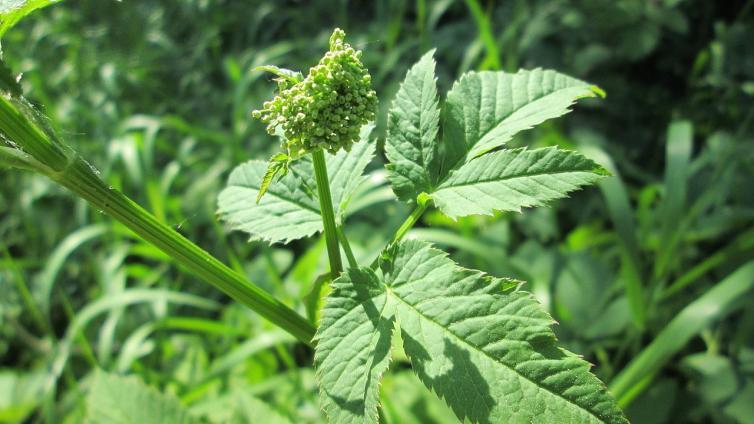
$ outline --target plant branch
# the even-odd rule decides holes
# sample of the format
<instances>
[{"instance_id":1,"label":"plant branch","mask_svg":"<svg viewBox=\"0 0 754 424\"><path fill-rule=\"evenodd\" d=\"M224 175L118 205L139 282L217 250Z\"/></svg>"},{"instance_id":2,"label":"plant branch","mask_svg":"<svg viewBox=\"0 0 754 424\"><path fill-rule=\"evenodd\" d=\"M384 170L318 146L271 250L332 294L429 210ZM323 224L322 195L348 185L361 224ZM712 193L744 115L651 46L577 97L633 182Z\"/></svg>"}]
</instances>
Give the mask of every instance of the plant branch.
<instances>
[{"instance_id":1,"label":"plant branch","mask_svg":"<svg viewBox=\"0 0 754 424\"><path fill-rule=\"evenodd\" d=\"M194 275L207 282L258 313L308 345L312 345L315 328L307 320L262 289L256 286L171 228L161 223L152 215L119 191L107 186L99 177L97 173L87 162L48 137L43 131L4 96L0 96L0 131L49 169L45 175L86 200L97 209L108 214L128 227L135 233L167 254ZM68 155L62 156L65 151Z\"/></svg>"},{"instance_id":2,"label":"plant branch","mask_svg":"<svg viewBox=\"0 0 754 424\"><path fill-rule=\"evenodd\" d=\"M331 275L333 280L339 276L343 269L339 246L331 195L324 153L322 149L312 152L313 163L323 224L330 266Z\"/></svg>"}]
</instances>

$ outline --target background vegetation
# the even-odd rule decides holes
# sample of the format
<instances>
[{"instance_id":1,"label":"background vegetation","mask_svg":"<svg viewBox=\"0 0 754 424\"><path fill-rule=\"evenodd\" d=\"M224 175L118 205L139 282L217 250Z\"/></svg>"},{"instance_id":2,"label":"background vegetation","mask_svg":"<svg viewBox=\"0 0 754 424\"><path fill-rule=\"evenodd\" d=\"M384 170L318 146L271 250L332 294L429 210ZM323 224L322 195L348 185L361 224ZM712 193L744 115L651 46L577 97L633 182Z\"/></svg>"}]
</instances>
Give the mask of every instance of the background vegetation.
<instances>
[{"instance_id":1,"label":"background vegetation","mask_svg":"<svg viewBox=\"0 0 754 424\"><path fill-rule=\"evenodd\" d=\"M271 95L274 84L252 68L266 63L304 70L317 61L334 26L344 27L352 43L362 49L381 101L376 140L379 144L385 129L385 111L407 69L426 51L436 46L441 93L461 73L476 69L552 68L597 84L609 94L606 100L580 103L575 113L515 138L516 145L577 147L610 168L616 176L545 209L452 221L432 212L424 217L442 229L415 228L410 235L449 247L459 263L524 281L560 323L556 332L568 349L583 354L612 389L634 423L754 421L754 215L754 1L657 0L347 1L71 0L35 13L7 33L2 42L4 60L21 78L26 95L43 108L61 134L99 169L103 178L187 236L302 313L313 281L327 269L323 240L270 247L227 232L215 219L216 197L232 167L250 158L267 158L278 146L249 114ZM130 397L110 391L95 370L132 375L178 400L193 416L211 422L321 422L309 350L243 307L171 265L163 254L42 177L10 170L0 170L0 422L97 420L98 406L128 404ZM354 205L348 230L358 256L372 257L409 212L385 201L393 196L383 174L376 171ZM385 422L455 422L451 413L422 387L399 356L382 386Z\"/></svg>"}]
</instances>

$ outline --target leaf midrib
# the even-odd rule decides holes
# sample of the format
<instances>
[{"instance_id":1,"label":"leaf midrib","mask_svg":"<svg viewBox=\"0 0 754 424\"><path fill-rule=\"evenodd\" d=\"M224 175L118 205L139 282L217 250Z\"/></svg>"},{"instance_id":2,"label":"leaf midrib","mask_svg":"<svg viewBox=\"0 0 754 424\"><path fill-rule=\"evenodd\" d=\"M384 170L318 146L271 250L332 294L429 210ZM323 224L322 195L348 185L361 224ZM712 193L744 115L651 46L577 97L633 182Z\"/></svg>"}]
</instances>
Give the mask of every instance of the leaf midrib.
<instances>
[{"instance_id":1,"label":"leaf midrib","mask_svg":"<svg viewBox=\"0 0 754 424\"><path fill-rule=\"evenodd\" d=\"M481 349L465 340L430 317L422 313L412 305L396 294L394 290L386 290L386 293L392 294L394 298L407 306L415 312L420 317L442 329L448 334L452 336L462 344L466 345L485 356L494 362L499 364L508 369L515 374L534 385L573 406L580 410L586 411L599 422L605 422L591 410L581 406L569 399L539 384L535 381L517 371L513 368Z\"/></svg>"},{"instance_id":2,"label":"leaf midrib","mask_svg":"<svg viewBox=\"0 0 754 424\"><path fill-rule=\"evenodd\" d=\"M595 168L582 170L571 170L556 172L548 172L546 171L508 177L496 179L486 179L449 185L442 185L447 183L447 179L439 186L435 192L436 193L444 189L454 188L468 186L487 183L501 182L519 178L543 176L546 175L555 175L573 173L593 173Z\"/></svg>"},{"instance_id":3,"label":"leaf midrib","mask_svg":"<svg viewBox=\"0 0 754 424\"><path fill-rule=\"evenodd\" d=\"M468 147L466 154L459 158L459 159L453 166L449 168L446 177L442 179L436 187L433 187L433 193L439 191L452 174L466 164L472 162L467 160L467 154L471 151L492 131L502 125L504 121L505 121L518 111L529 105L539 101L567 89L576 88L576 86L573 87L564 87L548 93L529 102L513 110L489 129L480 135L473 145ZM463 124L464 123L464 143L465 145L466 131L466 119L464 114ZM512 139L515 134L510 134L507 141ZM585 86L587 90L591 91L590 87L587 83ZM474 75L480 75L482 72L475 72ZM487 152L477 157L486 155L491 152ZM495 109L497 109L497 103L495 103ZM500 147L505 146L504 142ZM465 109L462 104L462 110ZM546 70L542 70L544 73Z\"/></svg>"}]
</instances>

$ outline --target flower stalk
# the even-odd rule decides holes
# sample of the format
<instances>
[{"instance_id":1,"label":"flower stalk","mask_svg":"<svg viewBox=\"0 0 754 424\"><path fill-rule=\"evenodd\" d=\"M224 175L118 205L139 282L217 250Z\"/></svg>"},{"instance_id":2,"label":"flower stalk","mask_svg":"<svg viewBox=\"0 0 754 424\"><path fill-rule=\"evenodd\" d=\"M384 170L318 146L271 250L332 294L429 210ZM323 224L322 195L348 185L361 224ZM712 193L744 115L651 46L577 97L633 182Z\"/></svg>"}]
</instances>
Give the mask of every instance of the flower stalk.
<instances>
[{"instance_id":1,"label":"flower stalk","mask_svg":"<svg viewBox=\"0 0 754 424\"><path fill-rule=\"evenodd\" d=\"M333 206L324 153L321 149L312 153L313 163L324 230L332 280L337 278L343 270L342 261L339 246Z\"/></svg>"}]
</instances>

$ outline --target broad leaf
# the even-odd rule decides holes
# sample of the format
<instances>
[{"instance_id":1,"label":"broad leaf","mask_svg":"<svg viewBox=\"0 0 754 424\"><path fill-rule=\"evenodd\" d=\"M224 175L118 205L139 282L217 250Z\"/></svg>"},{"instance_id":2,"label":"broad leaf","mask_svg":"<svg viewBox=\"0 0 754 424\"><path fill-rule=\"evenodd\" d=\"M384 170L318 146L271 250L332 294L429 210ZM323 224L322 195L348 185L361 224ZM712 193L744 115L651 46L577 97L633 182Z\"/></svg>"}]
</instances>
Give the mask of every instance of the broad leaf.
<instances>
[{"instance_id":1,"label":"broad leaf","mask_svg":"<svg viewBox=\"0 0 754 424\"><path fill-rule=\"evenodd\" d=\"M420 379L447 403L461 420L484 423L515 422L600 423L626 423L625 418L604 385L590 373L588 363L574 355L558 348L550 327L554 322L531 294L512 290L515 282L459 267L442 252L421 241L401 242L384 255L393 259L381 264L381 274L368 269L350 270L334 283L334 290L328 298L318 336L316 364L320 380L322 403L333 422L376 422L373 413L379 377L386 367L392 325L397 320L404 343L404 349Z\"/></svg>"},{"instance_id":2,"label":"broad leaf","mask_svg":"<svg viewBox=\"0 0 754 424\"><path fill-rule=\"evenodd\" d=\"M135 377L125 377L109 374L99 371L95 375L87 397L87 423L96 424L128 424L132 423L147 424L170 423L199 424L200 420L191 416L176 398L159 393L156 389L149 387Z\"/></svg>"},{"instance_id":3,"label":"broad leaf","mask_svg":"<svg viewBox=\"0 0 754 424\"><path fill-rule=\"evenodd\" d=\"M549 201L564 197L569 193L584 185L592 183L608 173L603 168L576 152L559 150L554 147L533 150L521 149L501 150L476 158L452 173L437 189L432 195L435 205L443 212L452 218L474 214L490 214L494 211L520 211L522 207L540 206Z\"/></svg>"},{"instance_id":4,"label":"broad leaf","mask_svg":"<svg viewBox=\"0 0 754 424\"><path fill-rule=\"evenodd\" d=\"M269 185L267 191L257 204L260 188L264 186L267 164L262 161L252 160L236 167L230 175L227 186L218 196L218 213L221 219L225 221L235 230L240 230L250 234L251 238L264 240L270 243L282 242L287 243L293 240L309 236L322 230L322 221L319 211L317 192L311 161L305 158L293 163L289 168L289 172L281 178L268 178ZM364 181L363 171L374 155L374 145L367 140L371 126L365 126L362 136L362 141L353 145L350 152L341 151L334 155L326 154L327 165L336 217L340 220L345 212L348 202L358 186Z\"/></svg>"},{"instance_id":5,"label":"broad leaf","mask_svg":"<svg viewBox=\"0 0 754 424\"><path fill-rule=\"evenodd\" d=\"M392 263L384 264L385 281L396 304L396 316L401 328L405 351L421 380L447 402L459 417L473 422L612 423L627 422L602 383L589 372L589 364L576 356L555 346L556 339L549 326L555 322L529 293L517 291L503 292L509 281L458 267L442 252L423 242L413 241L397 246Z\"/></svg>"},{"instance_id":6,"label":"broad leaf","mask_svg":"<svg viewBox=\"0 0 754 424\"><path fill-rule=\"evenodd\" d=\"M385 144L385 153L390 163L387 166L390 181L397 196L404 201L414 201L421 192L431 192L436 176L436 167L434 163L436 153L440 114L438 104L435 71L435 63L432 50L426 54L408 72L398 91L389 111L388 124L388 132Z\"/></svg>"},{"instance_id":7,"label":"broad leaf","mask_svg":"<svg viewBox=\"0 0 754 424\"><path fill-rule=\"evenodd\" d=\"M320 402L331 423L378 423L377 407L379 403L379 380L389 364L392 333L393 329L392 313L384 287L371 269L351 269L332 283L333 292L328 298L323 310L319 328L315 338L317 342L315 360L320 388Z\"/></svg>"},{"instance_id":8,"label":"broad leaf","mask_svg":"<svg viewBox=\"0 0 754 424\"><path fill-rule=\"evenodd\" d=\"M569 107L579 98L603 95L600 89L587 83L550 70L535 69L530 71L522 70L514 74L502 72L469 72L457 81L448 95L443 111L443 151L441 176L445 176L453 169L472 159L503 145L519 132L530 128L546 120L558 117L570 111Z\"/></svg>"}]
</instances>

